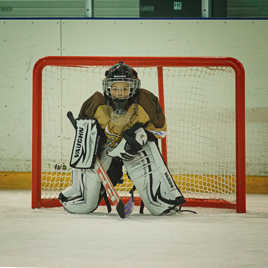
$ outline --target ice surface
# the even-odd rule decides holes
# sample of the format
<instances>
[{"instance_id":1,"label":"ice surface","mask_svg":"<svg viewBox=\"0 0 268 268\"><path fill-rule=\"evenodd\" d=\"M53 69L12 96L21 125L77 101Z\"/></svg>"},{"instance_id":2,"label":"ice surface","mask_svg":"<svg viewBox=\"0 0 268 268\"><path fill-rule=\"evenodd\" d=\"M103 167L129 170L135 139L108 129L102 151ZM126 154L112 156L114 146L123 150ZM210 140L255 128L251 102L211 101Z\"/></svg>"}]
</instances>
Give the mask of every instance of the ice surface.
<instances>
[{"instance_id":1,"label":"ice surface","mask_svg":"<svg viewBox=\"0 0 268 268\"><path fill-rule=\"evenodd\" d=\"M236 268L241 267L268 268L268 195L247 195L247 214L238 214L231 210L219 209L194 208L199 214L184 213L179 215L157 217L149 215L146 209L144 215L138 215L138 209L127 219L120 219L114 208L111 214L107 216L106 207L101 207L92 215L74 215L68 214L61 208L31 210L31 193L27 191L0 191L0 267L95 267L109 267L124 268L129 267L142 268L175 267L190 268L194 267L215 268Z\"/></svg>"}]
</instances>

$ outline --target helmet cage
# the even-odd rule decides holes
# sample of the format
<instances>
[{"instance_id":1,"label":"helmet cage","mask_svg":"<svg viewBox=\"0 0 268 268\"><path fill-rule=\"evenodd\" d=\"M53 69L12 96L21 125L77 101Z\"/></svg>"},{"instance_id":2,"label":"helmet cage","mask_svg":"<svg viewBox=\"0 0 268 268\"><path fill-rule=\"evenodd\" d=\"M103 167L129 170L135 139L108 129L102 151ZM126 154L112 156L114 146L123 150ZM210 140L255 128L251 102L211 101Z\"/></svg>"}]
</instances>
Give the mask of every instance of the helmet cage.
<instances>
[{"instance_id":1,"label":"helmet cage","mask_svg":"<svg viewBox=\"0 0 268 268\"><path fill-rule=\"evenodd\" d=\"M127 82L129 86L129 92L128 96L119 99L129 99L133 97L136 94L137 90L140 86L140 80L138 79L122 77L115 77L113 78L105 78L103 81L103 90L106 96L107 95L110 99L114 100L119 98L117 98L113 97L111 93L111 88L114 82Z\"/></svg>"}]
</instances>

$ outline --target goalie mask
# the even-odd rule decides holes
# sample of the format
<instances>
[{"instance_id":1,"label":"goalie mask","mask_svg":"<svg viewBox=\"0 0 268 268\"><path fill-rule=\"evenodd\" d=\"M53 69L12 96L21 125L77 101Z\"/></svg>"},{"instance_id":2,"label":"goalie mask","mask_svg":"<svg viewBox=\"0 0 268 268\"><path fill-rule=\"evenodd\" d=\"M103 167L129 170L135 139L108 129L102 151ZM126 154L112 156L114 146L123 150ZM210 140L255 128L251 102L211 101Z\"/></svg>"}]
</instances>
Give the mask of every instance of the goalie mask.
<instances>
[{"instance_id":1,"label":"goalie mask","mask_svg":"<svg viewBox=\"0 0 268 268\"><path fill-rule=\"evenodd\" d=\"M126 112L128 108L133 101L134 96L136 95L140 86L140 81L138 78L137 73L134 69L127 65L122 62L118 63L105 72L105 78L103 81L103 88L104 94L109 103L112 107L118 114L122 114Z\"/></svg>"}]
</instances>

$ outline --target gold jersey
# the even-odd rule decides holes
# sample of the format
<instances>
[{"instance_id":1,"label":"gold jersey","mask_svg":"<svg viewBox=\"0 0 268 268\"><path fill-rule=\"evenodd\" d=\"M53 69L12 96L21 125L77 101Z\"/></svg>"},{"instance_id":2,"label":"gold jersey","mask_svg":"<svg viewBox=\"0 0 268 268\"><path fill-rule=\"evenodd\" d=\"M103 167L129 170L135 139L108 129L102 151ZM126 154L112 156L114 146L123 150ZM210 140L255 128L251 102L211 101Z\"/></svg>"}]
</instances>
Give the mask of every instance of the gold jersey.
<instances>
[{"instance_id":1,"label":"gold jersey","mask_svg":"<svg viewBox=\"0 0 268 268\"><path fill-rule=\"evenodd\" d=\"M104 131L107 138L107 142L110 147L114 147L121 141L123 132L138 123L142 123L145 129L153 134L157 138L163 138L166 133L166 122L165 117L162 111L157 97L147 90L143 89L139 89L139 93L134 102L129 107L126 113L122 114L118 114L113 111L112 107L106 104L104 96L99 92L95 92L89 99L84 102L80 111L79 118L92 118L96 119L101 127Z\"/></svg>"}]
</instances>

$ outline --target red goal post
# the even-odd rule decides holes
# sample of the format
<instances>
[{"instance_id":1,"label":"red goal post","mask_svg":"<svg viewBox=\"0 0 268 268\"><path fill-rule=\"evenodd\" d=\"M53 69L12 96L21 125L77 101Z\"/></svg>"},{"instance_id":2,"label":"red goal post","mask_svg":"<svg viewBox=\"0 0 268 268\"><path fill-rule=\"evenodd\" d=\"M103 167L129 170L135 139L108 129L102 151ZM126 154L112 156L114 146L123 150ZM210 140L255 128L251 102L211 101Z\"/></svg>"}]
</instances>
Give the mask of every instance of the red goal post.
<instances>
[{"instance_id":1,"label":"red goal post","mask_svg":"<svg viewBox=\"0 0 268 268\"><path fill-rule=\"evenodd\" d=\"M217 70L221 74L226 69L228 73L233 72L234 82L227 83L234 86L234 163L235 175L230 175L227 167L223 178L221 174L223 163L231 162L224 156L216 163L221 168L217 171L213 165L213 160L203 160L201 153L203 149L208 143L208 147L213 147L213 153L210 158L223 153L214 149L220 145L212 145L211 140L214 140L206 134L207 141L198 146L198 142L204 138L204 137L195 133L197 140L191 145L195 152L197 146L201 148L198 154L198 162L194 152L193 152L193 165L212 166L211 170L202 167L199 172L195 166L192 171L186 168L180 173L175 172L175 177L182 191L193 184L198 185L204 184L201 188L196 190L198 194L186 196L188 206L195 206L229 208L234 209L240 213L246 212L245 182L245 75L243 66L237 59L229 57L94 57L72 56L53 56L41 58L37 61L34 67L33 74L33 111L32 140L32 208L59 206L56 196L47 198L42 196L42 191L60 191L57 185L56 189L48 189L48 184L51 185L51 179L61 166L66 171L61 171L60 176L56 175L57 184L59 184L59 177L63 178L63 174L67 173L68 167L60 161L57 165L48 164L55 170L46 171L47 175L50 179L45 182L44 190L42 181L43 171L43 166L42 162L44 146L43 144L44 128L44 119L45 112L42 104L46 101L44 95L44 84L47 84L44 79L44 70L49 67L64 68L82 68L83 72L88 67L106 67L111 66L121 61L135 68L145 70L149 68L154 68L156 74L155 78L158 89L158 95L161 106L165 113L167 109L167 98L174 102L174 96L169 96L165 88L173 78L176 84L176 74L173 73L175 69L183 69L186 74L180 75L185 80L191 75L188 70L192 67L193 72L199 72L191 77L199 77L192 87L193 94L196 94L200 82L199 79L204 72L207 77L212 77ZM167 138L163 139L161 145L162 155L169 167L170 160L167 142L172 135L168 131ZM196 106L201 106L201 113L207 105L205 100L203 105L192 103L186 109L195 109ZM49 85L49 90L52 94L49 98L53 99L53 91L58 89L56 87ZM223 183L225 188L235 187L226 194L226 189L218 190ZM234 195L234 200L230 201L221 196L224 195ZM190 97L198 102L199 93ZM57 107L62 105L62 95L60 95ZM226 128L226 120L224 117L222 129ZM164 73L171 73L170 78L165 78ZM176 166L180 166L180 162L176 162L176 159L172 159ZM217 91L217 87L212 84L213 92ZM209 197L202 196L203 192L207 192ZM192 117L199 113L198 111L193 111ZM213 184L212 190L207 190L208 186ZM189 95L186 84L185 89L186 94ZM223 113L222 111L218 113L219 119ZM172 142L176 142L176 132ZM184 105L182 102L179 109L183 109ZM176 118L176 110L174 115L169 118ZM199 121L193 121L191 127ZM173 123L168 123L168 130ZM213 128L213 135L218 132ZM56 71L50 71L54 75ZM59 71L61 78L63 73ZM58 83L62 87L63 82ZM209 154L205 149L205 155ZM179 156L181 160L185 156ZM217 118L211 121L216 122ZM188 192L195 192L192 189ZM81 103L86 99L81 99ZM191 119L186 119L186 123ZM187 129L187 125L182 129ZM180 140L184 140L181 135ZM189 162L184 164L189 166ZM226 107L222 108L225 112ZM227 141L228 144L233 142Z\"/></svg>"}]
</instances>

